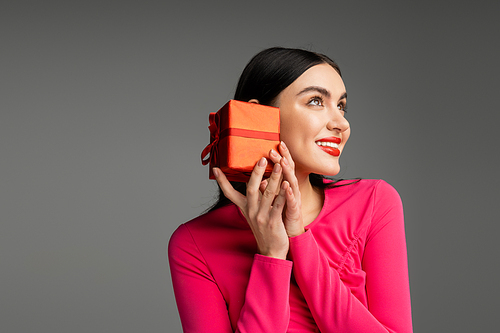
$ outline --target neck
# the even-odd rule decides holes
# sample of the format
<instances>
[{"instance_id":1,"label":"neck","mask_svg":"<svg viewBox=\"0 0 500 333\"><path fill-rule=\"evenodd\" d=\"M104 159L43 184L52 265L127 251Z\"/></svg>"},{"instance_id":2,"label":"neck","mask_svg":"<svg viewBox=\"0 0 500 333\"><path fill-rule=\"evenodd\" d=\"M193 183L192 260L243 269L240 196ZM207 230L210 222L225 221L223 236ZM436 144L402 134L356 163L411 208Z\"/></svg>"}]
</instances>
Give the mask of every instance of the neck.
<instances>
[{"instance_id":1,"label":"neck","mask_svg":"<svg viewBox=\"0 0 500 333\"><path fill-rule=\"evenodd\" d=\"M301 203L303 220L305 225L310 224L319 214L323 206L324 198L324 192L313 187L309 179L309 174L297 177L299 188L301 195Z\"/></svg>"}]
</instances>

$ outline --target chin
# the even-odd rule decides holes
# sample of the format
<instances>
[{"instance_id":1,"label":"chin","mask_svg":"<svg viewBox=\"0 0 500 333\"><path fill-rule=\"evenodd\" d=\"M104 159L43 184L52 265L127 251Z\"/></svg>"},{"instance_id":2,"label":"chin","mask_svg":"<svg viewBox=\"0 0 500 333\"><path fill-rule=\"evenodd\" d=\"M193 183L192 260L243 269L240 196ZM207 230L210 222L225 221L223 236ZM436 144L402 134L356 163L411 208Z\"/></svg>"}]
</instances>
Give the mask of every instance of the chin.
<instances>
[{"instance_id":1,"label":"chin","mask_svg":"<svg viewBox=\"0 0 500 333\"><path fill-rule=\"evenodd\" d=\"M340 166L330 166L329 168L325 168L321 170L318 170L318 172L312 172L315 173L320 174L326 176L335 176L339 174L340 170Z\"/></svg>"},{"instance_id":2,"label":"chin","mask_svg":"<svg viewBox=\"0 0 500 333\"><path fill-rule=\"evenodd\" d=\"M322 173L322 175L331 177L335 176L339 174L340 170L336 172L326 173Z\"/></svg>"}]
</instances>

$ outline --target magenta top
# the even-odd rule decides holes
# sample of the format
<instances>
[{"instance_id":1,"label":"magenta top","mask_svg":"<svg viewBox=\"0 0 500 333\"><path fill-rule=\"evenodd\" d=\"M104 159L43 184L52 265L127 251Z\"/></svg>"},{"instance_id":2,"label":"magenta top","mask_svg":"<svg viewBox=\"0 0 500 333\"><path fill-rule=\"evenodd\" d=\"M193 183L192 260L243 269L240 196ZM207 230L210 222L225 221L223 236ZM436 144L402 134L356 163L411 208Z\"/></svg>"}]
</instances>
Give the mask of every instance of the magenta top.
<instances>
[{"instance_id":1,"label":"magenta top","mask_svg":"<svg viewBox=\"0 0 500 333\"><path fill-rule=\"evenodd\" d=\"M233 205L226 206L198 217L180 226L171 237L168 252L174 290L184 332L249 332L253 333L308 332L412 332L411 310L403 213L400 197L393 187L381 180L362 180L354 184L325 190L324 206L316 219L307 226L304 234L291 238L288 260L282 260L259 255L255 239L246 221L237 207Z\"/></svg>"}]
</instances>

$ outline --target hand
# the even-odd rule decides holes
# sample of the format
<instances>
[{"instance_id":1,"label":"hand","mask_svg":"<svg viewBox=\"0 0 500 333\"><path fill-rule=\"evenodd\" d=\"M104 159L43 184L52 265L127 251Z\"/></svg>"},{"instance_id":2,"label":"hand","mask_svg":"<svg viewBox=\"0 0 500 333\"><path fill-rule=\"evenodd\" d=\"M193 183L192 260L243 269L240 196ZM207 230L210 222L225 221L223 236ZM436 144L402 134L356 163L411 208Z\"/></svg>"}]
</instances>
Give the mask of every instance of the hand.
<instances>
[{"instance_id":1,"label":"hand","mask_svg":"<svg viewBox=\"0 0 500 333\"><path fill-rule=\"evenodd\" d=\"M284 214L284 222L286 231L288 236L291 237L297 236L305 232L302 216L301 201L301 194L299 188L297 179L295 175L295 166L290 152L283 141L279 144L280 156L276 151L271 150L269 157L275 163L281 163L283 170L283 184L288 183L286 194L286 208ZM261 188L265 185L265 181L261 186Z\"/></svg>"},{"instance_id":2,"label":"hand","mask_svg":"<svg viewBox=\"0 0 500 333\"><path fill-rule=\"evenodd\" d=\"M289 247L289 240L282 217L283 209L291 191L288 182L281 183L282 169L280 163L275 163L271 177L267 180L261 196L260 187L267 163L267 159L263 158L255 165L247 186L246 196L236 191L227 179L221 170L217 168L213 168L214 175L225 196L240 208L250 227L255 237L260 254L281 259L286 259ZM279 188L279 194L275 194Z\"/></svg>"}]
</instances>

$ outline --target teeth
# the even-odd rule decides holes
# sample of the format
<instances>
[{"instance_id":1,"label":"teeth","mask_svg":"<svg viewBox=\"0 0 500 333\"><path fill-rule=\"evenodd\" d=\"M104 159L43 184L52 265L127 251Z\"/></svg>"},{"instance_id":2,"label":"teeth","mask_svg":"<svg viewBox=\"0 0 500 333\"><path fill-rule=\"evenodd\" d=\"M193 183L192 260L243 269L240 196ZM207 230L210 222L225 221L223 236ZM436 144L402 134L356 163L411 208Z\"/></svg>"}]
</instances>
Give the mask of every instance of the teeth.
<instances>
[{"instance_id":1,"label":"teeth","mask_svg":"<svg viewBox=\"0 0 500 333\"><path fill-rule=\"evenodd\" d=\"M319 146L330 147L339 149L337 148L339 148L338 144L330 142L324 142L318 141L315 143Z\"/></svg>"}]
</instances>

